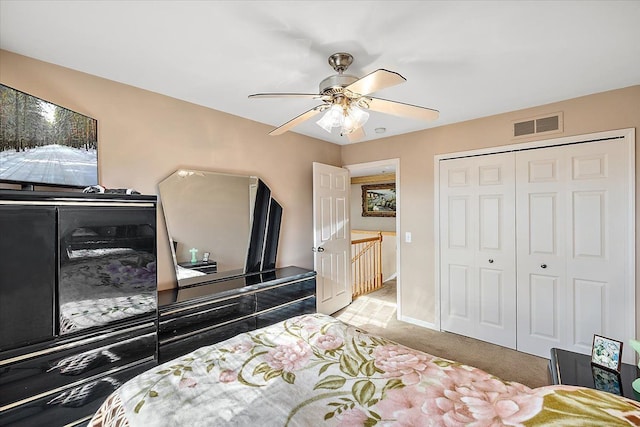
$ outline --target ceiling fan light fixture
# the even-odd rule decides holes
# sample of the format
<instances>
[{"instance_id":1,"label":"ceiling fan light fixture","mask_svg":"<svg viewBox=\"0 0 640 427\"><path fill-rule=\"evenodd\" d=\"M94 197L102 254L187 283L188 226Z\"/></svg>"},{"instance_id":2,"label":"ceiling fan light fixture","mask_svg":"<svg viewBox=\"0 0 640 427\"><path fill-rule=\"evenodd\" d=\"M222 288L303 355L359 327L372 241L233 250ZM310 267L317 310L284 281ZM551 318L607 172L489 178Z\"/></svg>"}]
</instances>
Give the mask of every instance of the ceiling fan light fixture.
<instances>
[{"instance_id":1,"label":"ceiling fan light fixture","mask_svg":"<svg viewBox=\"0 0 640 427\"><path fill-rule=\"evenodd\" d=\"M337 104L333 104L326 112L321 119L316 122L317 124L325 130L330 133L332 132L332 128L337 127L341 127L344 121L343 110L341 106Z\"/></svg>"},{"instance_id":2,"label":"ceiling fan light fixture","mask_svg":"<svg viewBox=\"0 0 640 427\"><path fill-rule=\"evenodd\" d=\"M326 131L331 133L333 128L341 128L341 135L350 134L365 124L369 117L369 113L353 104L345 108L339 104L333 104L326 112L321 119L315 122Z\"/></svg>"},{"instance_id":3,"label":"ceiling fan light fixture","mask_svg":"<svg viewBox=\"0 0 640 427\"><path fill-rule=\"evenodd\" d=\"M344 122L342 126L342 134L348 134L363 126L367 121L369 117L369 113L354 105L351 105L347 110L344 118Z\"/></svg>"}]
</instances>

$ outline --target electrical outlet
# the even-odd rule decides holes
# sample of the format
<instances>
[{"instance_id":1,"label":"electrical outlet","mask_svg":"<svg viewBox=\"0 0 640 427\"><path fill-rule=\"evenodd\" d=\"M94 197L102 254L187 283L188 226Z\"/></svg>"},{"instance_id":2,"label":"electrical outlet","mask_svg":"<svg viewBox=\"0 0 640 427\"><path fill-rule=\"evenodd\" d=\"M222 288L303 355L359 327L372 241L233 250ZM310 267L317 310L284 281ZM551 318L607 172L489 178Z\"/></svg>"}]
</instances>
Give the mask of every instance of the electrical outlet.
<instances>
[{"instance_id":1,"label":"electrical outlet","mask_svg":"<svg viewBox=\"0 0 640 427\"><path fill-rule=\"evenodd\" d=\"M405 242L407 243L411 243L412 241L412 236L411 232L405 232Z\"/></svg>"}]
</instances>

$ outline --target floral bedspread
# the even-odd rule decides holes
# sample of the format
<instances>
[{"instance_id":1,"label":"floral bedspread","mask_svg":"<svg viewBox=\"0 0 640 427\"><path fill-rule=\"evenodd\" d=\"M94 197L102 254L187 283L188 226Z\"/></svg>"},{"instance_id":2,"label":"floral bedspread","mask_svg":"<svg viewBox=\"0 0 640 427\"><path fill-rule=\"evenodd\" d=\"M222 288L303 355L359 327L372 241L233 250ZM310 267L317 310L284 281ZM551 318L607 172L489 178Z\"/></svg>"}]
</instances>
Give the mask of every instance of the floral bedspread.
<instances>
[{"instance_id":1,"label":"floral bedspread","mask_svg":"<svg viewBox=\"0 0 640 427\"><path fill-rule=\"evenodd\" d=\"M94 416L89 426L260 426L497 426L501 425L546 426L554 425L607 426L640 425L640 404L608 393L579 387L553 386L531 389L521 384L501 380L479 369L436 357L363 332L328 316L314 314L296 317L266 328L242 334L221 343L204 347L182 357L161 365L132 379L111 395Z\"/></svg>"}]
</instances>

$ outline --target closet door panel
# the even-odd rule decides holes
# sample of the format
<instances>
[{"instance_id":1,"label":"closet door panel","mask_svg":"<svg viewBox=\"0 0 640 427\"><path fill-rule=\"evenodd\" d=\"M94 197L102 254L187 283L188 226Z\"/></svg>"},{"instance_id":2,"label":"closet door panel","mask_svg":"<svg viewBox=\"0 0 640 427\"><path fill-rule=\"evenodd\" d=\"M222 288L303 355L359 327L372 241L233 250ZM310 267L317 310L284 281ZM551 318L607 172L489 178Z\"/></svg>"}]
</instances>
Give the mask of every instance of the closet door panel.
<instances>
[{"instance_id":1,"label":"closet door panel","mask_svg":"<svg viewBox=\"0 0 640 427\"><path fill-rule=\"evenodd\" d=\"M518 286L518 350L548 358L550 348L555 347L586 354L590 353L593 335L598 334L624 341L633 335L634 325L625 318L630 309L625 296L627 252L625 247L628 237L625 197L629 194L626 161L627 149L622 140L611 140L524 151L516 154ZM542 285L541 277L554 277L555 299L550 301L550 285ZM630 364L634 355L627 354ZM552 334L552 325L558 326Z\"/></svg>"},{"instance_id":2,"label":"closet door panel","mask_svg":"<svg viewBox=\"0 0 640 427\"><path fill-rule=\"evenodd\" d=\"M625 342L634 335L635 323L627 314L634 311L633 297L628 294L627 284L628 270L628 239L631 235L626 218L630 191L628 175L627 148L621 139L614 140L588 143L565 147L567 168L567 202L569 206L566 218L570 225L566 230L567 252L566 264L567 296L571 304L567 306L567 332L570 338L564 348L581 353L590 353L594 333ZM623 362L635 363L633 352L623 352Z\"/></svg>"},{"instance_id":3,"label":"closet door panel","mask_svg":"<svg viewBox=\"0 0 640 427\"><path fill-rule=\"evenodd\" d=\"M605 217L606 191L599 190L597 191L577 191L572 194L572 212L573 232L572 253L574 258L584 258L590 260L596 258L602 260L605 258L606 242L605 238L606 232Z\"/></svg>"},{"instance_id":4,"label":"closet door panel","mask_svg":"<svg viewBox=\"0 0 640 427\"><path fill-rule=\"evenodd\" d=\"M526 234L529 236L528 254L541 256L556 255L558 251L558 229L557 225L558 219L557 209L558 201L557 193L534 193L529 195L528 202L528 214L527 216L530 220L528 224L529 228Z\"/></svg>"},{"instance_id":5,"label":"closet door panel","mask_svg":"<svg viewBox=\"0 0 640 427\"><path fill-rule=\"evenodd\" d=\"M453 196L448 199L449 210L448 208L449 216L447 233L448 235L448 249L453 250L466 250L470 251L474 249L469 245L471 237L469 235L468 226L470 206L470 197L466 196Z\"/></svg>"},{"instance_id":6,"label":"closet door panel","mask_svg":"<svg viewBox=\"0 0 640 427\"><path fill-rule=\"evenodd\" d=\"M529 295L519 295L520 298L526 297L529 303L520 315L528 315L528 325L529 329L525 331L521 329L517 330L519 334L526 333L526 335L558 343L560 342L559 329L559 324L561 320L560 314L559 295L559 278L549 275L531 274L526 287L529 291ZM522 348L522 342L519 338L518 348Z\"/></svg>"},{"instance_id":7,"label":"closet door panel","mask_svg":"<svg viewBox=\"0 0 640 427\"><path fill-rule=\"evenodd\" d=\"M609 305L606 293L609 283L590 280L583 280L575 279L573 283L572 289L574 313L572 318L573 340L573 345L583 347L587 353L590 352L593 340L594 331L604 330L606 317L605 308Z\"/></svg>"},{"instance_id":8,"label":"closet door panel","mask_svg":"<svg viewBox=\"0 0 640 427\"><path fill-rule=\"evenodd\" d=\"M469 267L464 265L458 265L450 264L448 275L449 279L448 294L448 303L447 310L452 322L465 323L473 321L470 308L471 300L470 290L471 286L469 282L470 276Z\"/></svg>"},{"instance_id":9,"label":"closet door panel","mask_svg":"<svg viewBox=\"0 0 640 427\"><path fill-rule=\"evenodd\" d=\"M515 296L514 187L514 158L512 153L444 161L440 166L441 191L440 195L441 221L441 262L440 266L442 290L441 320L443 329L515 349Z\"/></svg>"},{"instance_id":10,"label":"closet door panel","mask_svg":"<svg viewBox=\"0 0 640 427\"><path fill-rule=\"evenodd\" d=\"M479 320L482 325L486 327L492 327L503 328L504 324L505 310L508 308L503 305L502 296L504 292L503 276L502 272L498 270L481 268L479 278Z\"/></svg>"},{"instance_id":11,"label":"closet door panel","mask_svg":"<svg viewBox=\"0 0 640 427\"><path fill-rule=\"evenodd\" d=\"M511 348L516 348L516 281L515 258L515 222L514 211L515 207L514 162L514 153L503 153L469 159L477 166L478 185L477 190L477 213L473 219L478 225L476 261L478 272L478 294L476 303L478 311L476 338Z\"/></svg>"},{"instance_id":12,"label":"closet door panel","mask_svg":"<svg viewBox=\"0 0 640 427\"><path fill-rule=\"evenodd\" d=\"M479 249L483 251L495 251L500 250L502 246L500 230L504 221L502 205L503 201L501 195L480 196L479 203L480 216L479 221L480 225L479 230L480 234L479 239Z\"/></svg>"},{"instance_id":13,"label":"closet door panel","mask_svg":"<svg viewBox=\"0 0 640 427\"><path fill-rule=\"evenodd\" d=\"M565 275L565 235L567 206L565 185L567 170L562 147L544 148L516 153L516 191L517 243L517 310L518 350L548 358L550 348L556 347L567 340L567 328L563 326L565 321L567 301Z\"/></svg>"},{"instance_id":14,"label":"closet door panel","mask_svg":"<svg viewBox=\"0 0 640 427\"><path fill-rule=\"evenodd\" d=\"M441 194L440 203L442 219L441 274L441 311L442 329L467 336L474 336L477 320L477 308L475 302L477 298L476 281L475 248L477 244L476 231L477 227L471 216L477 209L474 205L475 201L471 190L475 187L473 169L471 163L465 161L449 163L446 168L442 168L440 172L444 190Z\"/></svg>"}]
</instances>

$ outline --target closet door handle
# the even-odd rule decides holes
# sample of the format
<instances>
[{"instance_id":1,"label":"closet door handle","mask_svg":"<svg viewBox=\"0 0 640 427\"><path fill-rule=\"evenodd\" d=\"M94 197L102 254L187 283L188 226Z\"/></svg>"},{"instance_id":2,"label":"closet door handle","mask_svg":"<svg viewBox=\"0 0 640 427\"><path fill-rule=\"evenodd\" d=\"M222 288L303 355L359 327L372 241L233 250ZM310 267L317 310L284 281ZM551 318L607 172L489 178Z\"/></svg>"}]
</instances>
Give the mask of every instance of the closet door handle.
<instances>
[{"instance_id":1,"label":"closet door handle","mask_svg":"<svg viewBox=\"0 0 640 427\"><path fill-rule=\"evenodd\" d=\"M541 268L546 269L547 267L547 265L546 264L542 264L541 267Z\"/></svg>"},{"instance_id":2,"label":"closet door handle","mask_svg":"<svg viewBox=\"0 0 640 427\"><path fill-rule=\"evenodd\" d=\"M489 263L493 263L495 261L493 259L489 259L488 261Z\"/></svg>"}]
</instances>

